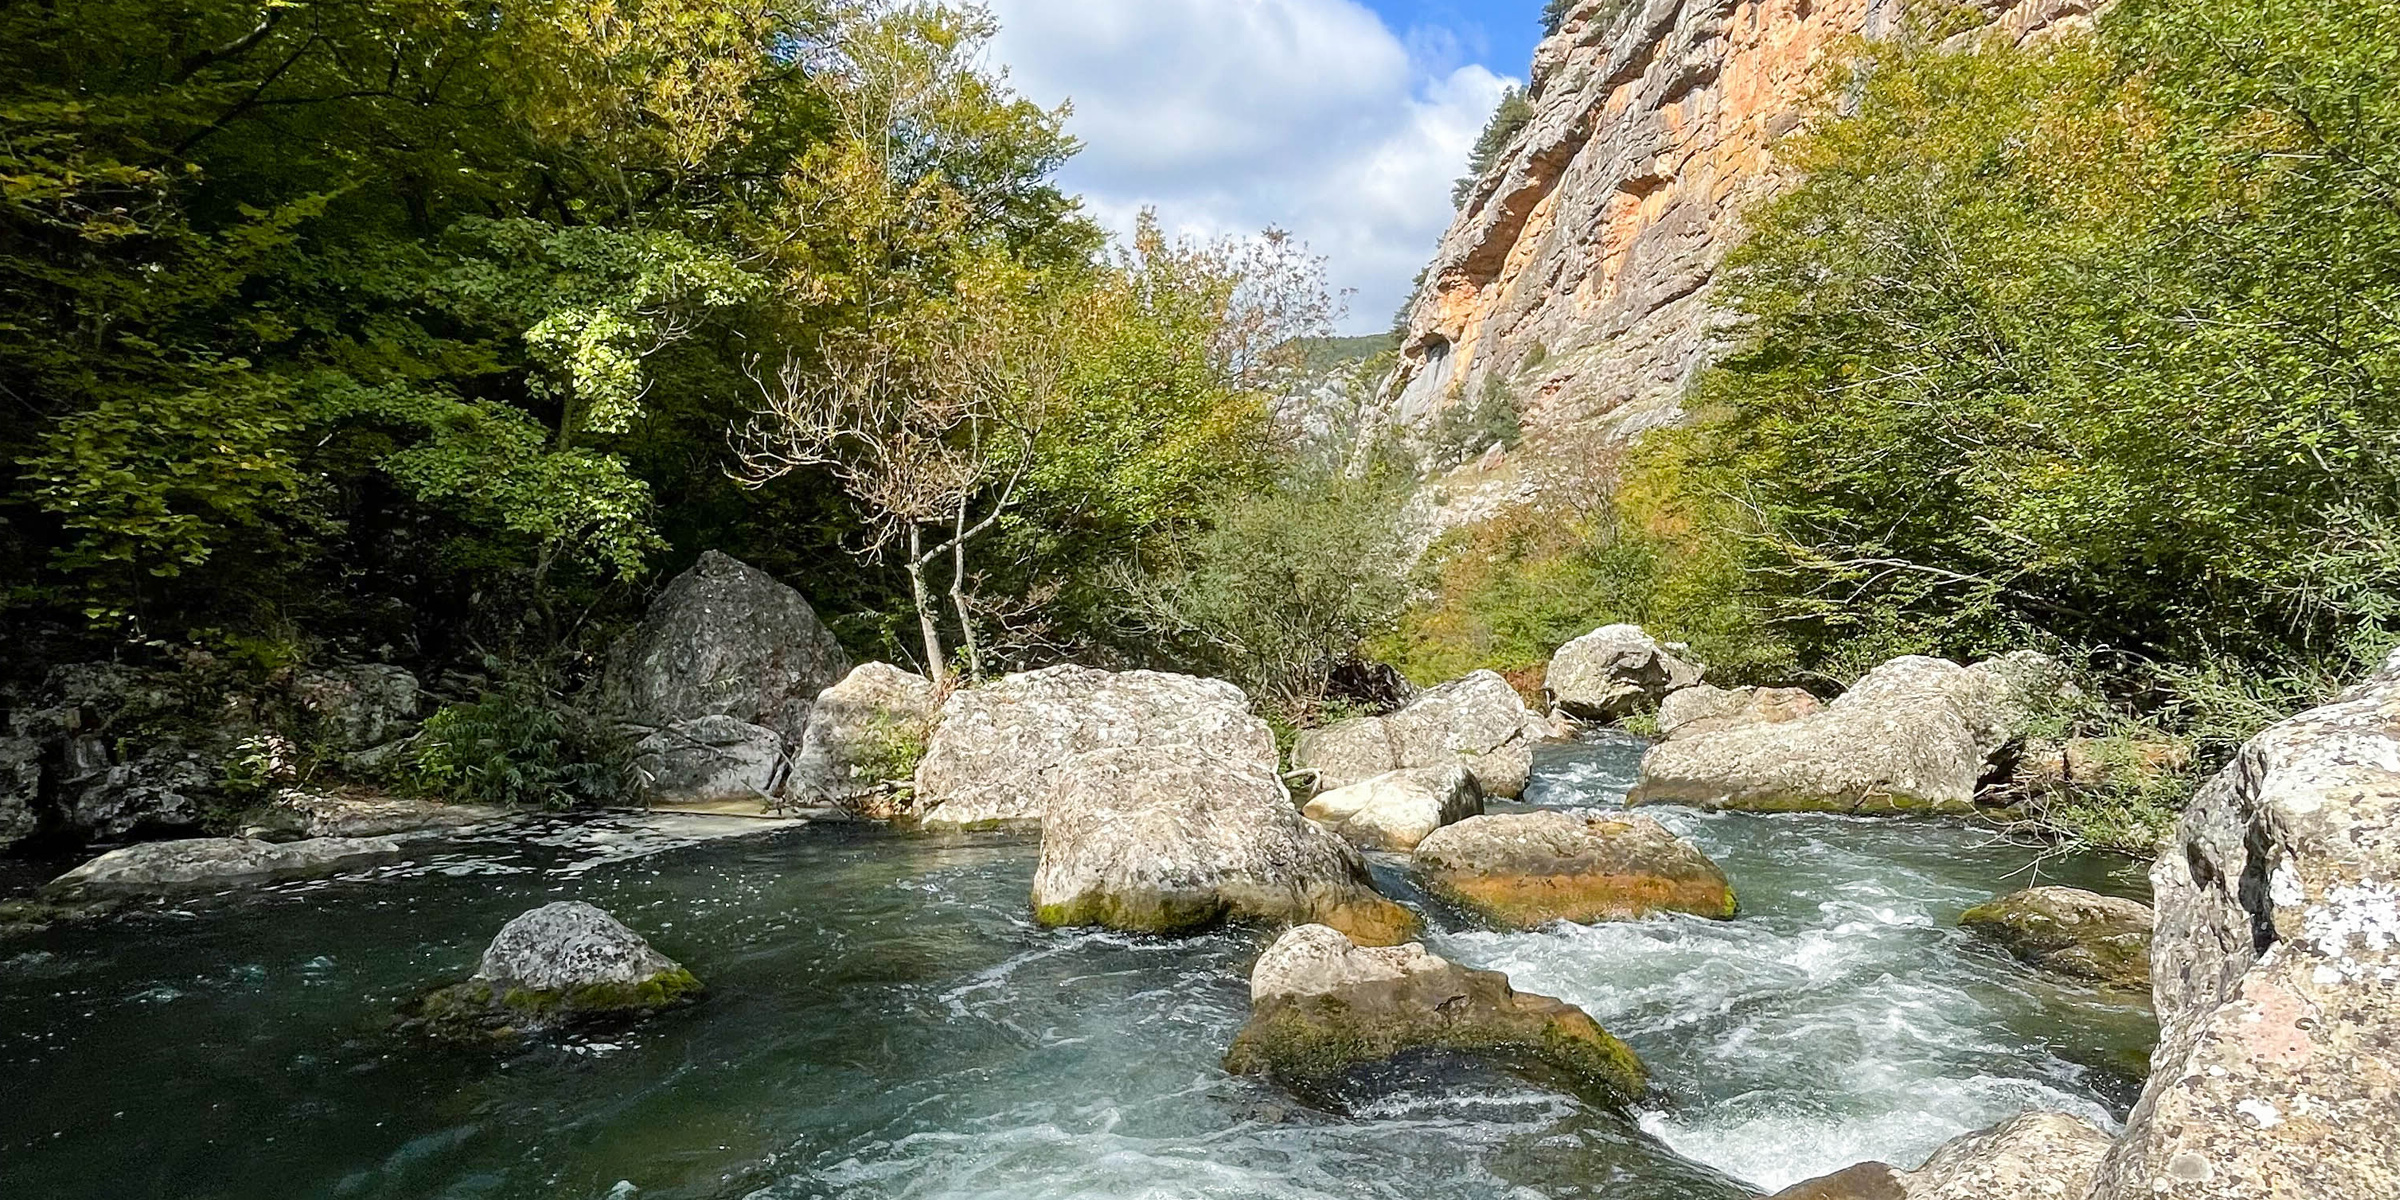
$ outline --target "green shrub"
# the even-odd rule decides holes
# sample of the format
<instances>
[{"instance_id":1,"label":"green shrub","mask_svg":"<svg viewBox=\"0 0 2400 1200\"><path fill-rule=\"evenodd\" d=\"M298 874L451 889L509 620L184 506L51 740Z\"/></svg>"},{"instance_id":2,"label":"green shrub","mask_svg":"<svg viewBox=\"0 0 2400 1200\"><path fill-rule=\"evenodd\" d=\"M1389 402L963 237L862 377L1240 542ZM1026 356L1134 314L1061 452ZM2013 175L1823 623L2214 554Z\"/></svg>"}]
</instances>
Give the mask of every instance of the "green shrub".
<instances>
[{"instance_id":1,"label":"green shrub","mask_svg":"<svg viewBox=\"0 0 2400 1200\"><path fill-rule=\"evenodd\" d=\"M1407 481L1382 471L1355 479L1335 467L1303 470L1266 494L1236 497L1220 506L1209 528L1171 547L1148 573L1119 572L1118 585L1129 606L1124 618L1168 660L1210 671L1238 683L1266 708L1293 724L1309 724L1322 703L1332 672L1355 657L1366 640L1389 629L1409 597L1400 515L1408 494Z\"/></svg>"},{"instance_id":2,"label":"green shrub","mask_svg":"<svg viewBox=\"0 0 2400 1200\"><path fill-rule=\"evenodd\" d=\"M447 801L555 810L620 801L630 793L627 748L598 721L528 683L508 683L487 692L473 702L447 704L428 719L410 747L405 778L414 788Z\"/></svg>"}]
</instances>

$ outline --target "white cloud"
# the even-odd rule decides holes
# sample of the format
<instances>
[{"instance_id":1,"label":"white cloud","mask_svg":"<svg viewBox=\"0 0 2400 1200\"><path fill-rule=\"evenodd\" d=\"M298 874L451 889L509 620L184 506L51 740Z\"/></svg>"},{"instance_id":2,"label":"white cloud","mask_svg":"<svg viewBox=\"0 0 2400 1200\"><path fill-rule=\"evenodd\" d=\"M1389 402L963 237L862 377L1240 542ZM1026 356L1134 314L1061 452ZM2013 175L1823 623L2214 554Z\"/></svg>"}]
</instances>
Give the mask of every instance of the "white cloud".
<instances>
[{"instance_id":1,"label":"white cloud","mask_svg":"<svg viewBox=\"0 0 2400 1200\"><path fill-rule=\"evenodd\" d=\"M1087 146L1065 173L1065 185L1084 194L1093 216L1121 232L1143 207L1156 207L1169 230L1203 236L1254 233L1270 224L1288 228L1329 259L1335 286L1356 289L1347 329L1380 330L1453 216L1448 193L1478 132L1508 82L1479 65L1454 66L1456 48L1413 34L1414 52L1373 13L1351 0L991 0L1004 29L993 51L1023 93L1044 104L1073 101L1071 129Z\"/></svg>"}]
</instances>

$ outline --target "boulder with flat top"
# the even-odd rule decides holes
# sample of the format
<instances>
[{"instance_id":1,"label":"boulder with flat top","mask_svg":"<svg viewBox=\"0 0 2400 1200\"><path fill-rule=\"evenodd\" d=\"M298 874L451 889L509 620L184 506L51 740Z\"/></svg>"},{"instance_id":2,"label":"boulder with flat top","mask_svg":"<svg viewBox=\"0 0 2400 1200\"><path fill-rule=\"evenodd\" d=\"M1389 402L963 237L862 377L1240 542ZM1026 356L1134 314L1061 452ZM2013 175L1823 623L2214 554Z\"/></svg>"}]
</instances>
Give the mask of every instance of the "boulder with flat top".
<instances>
[{"instance_id":1,"label":"boulder with flat top","mask_svg":"<svg viewBox=\"0 0 2400 1200\"><path fill-rule=\"evenodd\" d=\"M1308 923L1287 931L1262 955L1251 974L1252 1015L1232 1044L1225 1065L1234 1074L1265 1074L1307 1096L1327 1092L1351 1069L1419 1051L1458 1051L1560 1079L1586 1097L1611 1106L1627 1106L1644 1095L1647 1072L1633 1051L1577 1007L1553 998L1515 991L1502 973L1464 968L1412 944L1380 948L1363 947L1335 928Z\"/></svg>"},{"instance_id":2,"label":"boulder with flat top","mask_svg":"<svg viewBox=\"0 0 2400 1200\"><path fill-rule=\"evenodd\" d=\"M1444 828L1422 840L1412 857L1412 866L1431 892L1503 928L1532 928L1556 919L1582 923L1635 919L1666 911L1723 919L1735 915L1737 900L1724 872L1699 849L1647 816L1549 811L1481 815Z\"/></svg>"},{"instance_id":3,"label":"boulder with flat top","mask_svg":"<svg viewBox=\"0 0 2400 1200\"><path fill-rule=\"evenodd\" d=\"M1239 688L1225 681L1151 671L1109 672L1071 664L1012 676L952 695L942 706L915 775L917 800L928 828L964 829L1040 824L1054 774L1080 755L1104 749L1138 749L1167 758L1190 752L1272 775L1277 760L1274 735Z\"/></svg>"},{"instance_id":4,"label":"boulder with flat top","mask_svg":"<svg viewBox=\"0 0 2400 1200\"><path fill-rule=\"evenodd\" d=\"M1137 932L1173 934L1201 930L1231 919L1327 923L1371 944L1391 944L1409 935L1418 924L1411 912L1376 893L1357 849L1301 816L1273 768L1251 756L1226 757L1198 745L1112 747L1076 755L1051 774L1032 899L1037 920L1052 927L1096 925Z\"/></svg>"}]
</instances>

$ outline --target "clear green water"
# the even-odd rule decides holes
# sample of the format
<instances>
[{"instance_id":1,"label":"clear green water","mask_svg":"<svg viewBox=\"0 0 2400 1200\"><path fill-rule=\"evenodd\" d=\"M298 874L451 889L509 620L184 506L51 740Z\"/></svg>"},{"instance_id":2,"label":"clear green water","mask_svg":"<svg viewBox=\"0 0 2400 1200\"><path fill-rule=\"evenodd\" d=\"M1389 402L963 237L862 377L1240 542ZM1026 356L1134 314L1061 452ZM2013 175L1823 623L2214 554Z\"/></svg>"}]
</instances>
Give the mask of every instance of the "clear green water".
<instances>
[{"instance_id":1,"label":"clear green water","mask_svg":"<svg viewBox=\"0 0 2400 1200\"><path fill-rule=\"evenodd\" d=\"M2153 1030L2145 1011L2035 979L1961 940L1949 925L1965 905L2022 883L2030 854L1956 827L1795 817L1714 817L1667 811L1733 874L1747 909L1730 925L1678 920L1510 935L1477 932L1435 910L1437 950L1582 1004L1639 1049L1674 1099L1673 1108L1619 1117L1465 1063L1425 1061L1362 1078L1346 1113L1314 1112L1216 1065L1247 1009L1243 975L1264 934L1243 929L1177 942L1034 929L1024 912L1036 844L1004 837L944 841L827 825L702 845L608 824L558 828L539 840L442 846L383 876L170 906L0 944L0 1196L69 1200L325 1197L428 1198L1237 1197L1721 1199L1870 1156L1910 1163L1946 1137L2036 1103L2119 1117ZM485 939L516 911L562 897L608 907L711 984L706 1002L642 1026L495 1052L429 1048L380 1027L396 1002L469 971ZM1556 805L1616 803L1639 748L1613 743L1550 755L1533 800ZM2124 891L2136 874L2075 862L2051 877ZM1393 861L1378 866L1394 890L1419 902Z\"/></svg>"}]
</instances>

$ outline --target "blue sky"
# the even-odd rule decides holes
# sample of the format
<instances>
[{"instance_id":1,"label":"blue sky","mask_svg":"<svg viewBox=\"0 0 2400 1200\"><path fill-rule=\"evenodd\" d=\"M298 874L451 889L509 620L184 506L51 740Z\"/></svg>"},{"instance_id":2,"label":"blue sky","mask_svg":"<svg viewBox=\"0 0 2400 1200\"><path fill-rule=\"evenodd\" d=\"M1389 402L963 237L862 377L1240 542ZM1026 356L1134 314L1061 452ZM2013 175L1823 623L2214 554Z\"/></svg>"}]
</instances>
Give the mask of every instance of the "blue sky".
<instances>
[{"instance_id":1,"label":"blue sky","mask_svg":"<svg viewBox=\"0 0 2400 1200\"><path fill-rule=\"evenodd\" d=\"M1045 104L1073 101L1072 130L1087 146L1063 178L1102 222L1122 231L1144 207L1155 208L1170 230L1200 236L1254 233L1270 224L1292 230L1327 258L1335 286L1353 291L1345 331L1381 330L1450 221L1449 186L1504 87L1524 78L1538 34L1536 0L988 0L1004 29L992 52L1024 93Z\"/></svg>"}]
</instances>

